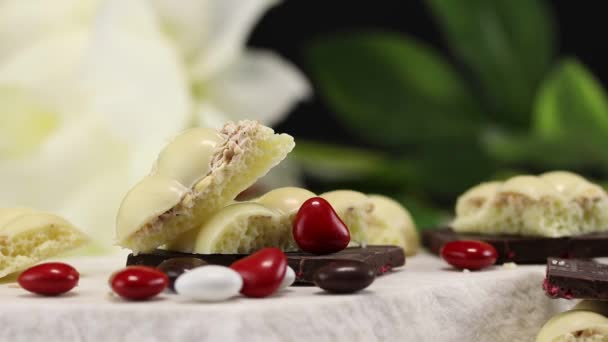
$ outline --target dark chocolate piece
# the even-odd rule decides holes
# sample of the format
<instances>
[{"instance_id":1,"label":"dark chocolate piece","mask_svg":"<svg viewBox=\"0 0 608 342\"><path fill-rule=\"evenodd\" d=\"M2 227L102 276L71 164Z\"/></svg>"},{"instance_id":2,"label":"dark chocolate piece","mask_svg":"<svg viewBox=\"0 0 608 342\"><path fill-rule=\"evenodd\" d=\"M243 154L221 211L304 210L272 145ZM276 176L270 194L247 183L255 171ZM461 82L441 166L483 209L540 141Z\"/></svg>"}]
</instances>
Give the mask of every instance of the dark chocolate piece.
<instances>
[{"instance_id":1,"label":"dark chocolate piece","mask_svg":"<svg viewBox=\"0 0 608 342\"><path fill-rule=\"evenodd\" d=\"M548 257L579 258L591 258L608 256L608 233L598 233L572 237L552 238L512 235L492 235L455 233L451 228L427 229L423 234L423 245L433 253L439 255L441 247L448 242L459 240L478 240L486 242L494 246L498 253L497 263L513 262L521 264L544 264Z\"/></svg>"},{"instance_id":2,"label":"dark chocolate piece","mask_svg":"<svg viewBox=\"0 0 608 342\"><path fill-rule=\"evenodd\" d=\"M349 293L353 293L362 290L371 285L375 278L374 270L367 264L363 262L354 260L344 260L332 262L318 269L315 273L313 278L315 285L329 292L342 294Z\"/></svg>"},{"instance_id":3,"label":"dark chocolate piece","mask_svg":"<svg viewBox=\"0 0 608 342\"><path fill-rule=\"evenodd\" d=\"M572 259L549 258L547 262L547 269L546 278L543 284L543 288L548 296L554 298L608 300L608 265L599 263L592 261Z\"/></svg>"},{"instance_id":4,"label":"dark chocolate piece","mask_svg":"<svg viewBox=\"0 0 608 342\"><path fill-rule=\"evenodd\" d=\"M320 268L334 261L349 260L361 261L367 264L374 270L375 274L380 275L389 271L393 268L399 267L405 265L405 255L402 249L396 246L369 246L365 248L355 247L346 249L339 252L325 255L318 255L302 252L287 252L288 264L296 273L296 284L301 285L313 285L313 277L315 272ZM248 255L242 254L203 254L185 253L162 250L156 250L150 253L141 253L137 255L130 254L127 259L127 265L144 265L154 267L158 266L162 262L167 259L181 257L192 257L201 259L210 264L229 266L235 261Z\"/></svg>"}]
</instances>

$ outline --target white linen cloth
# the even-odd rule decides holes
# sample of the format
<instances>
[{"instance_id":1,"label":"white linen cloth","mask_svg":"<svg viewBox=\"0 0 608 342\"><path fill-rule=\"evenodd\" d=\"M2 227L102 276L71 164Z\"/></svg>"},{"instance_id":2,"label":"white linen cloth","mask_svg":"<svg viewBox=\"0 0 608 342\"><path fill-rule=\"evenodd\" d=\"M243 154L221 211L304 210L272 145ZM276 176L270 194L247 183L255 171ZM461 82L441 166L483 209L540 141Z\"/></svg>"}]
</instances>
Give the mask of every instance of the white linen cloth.
<instances>
[{"instance_id":1,"label":"white linen cloth","mask_svg":"<svg viewBox=\"0 0 608 342\"><path fill-rule=\"evenodd\" d=\"M291 287L269 298L260 299L238 298L222 303L198 303L181 300L178 295L164 294L153 300L142 302L127 302L113 296L108 285L109 274L125 265L125 256L79 258L66 260L81 272L80 285L71 292L61 297L41 297L30 294L13 283L0 285L0 341L20 342L53 341L127 341L132 342L167 341L304 341L311 342L334 341L506 341L533 341L539 329L551 316L572 306L574 302L548 299L541 289L545 266L520 266L512 270L497 266L491 269L475 272L455 271L437 257L423 253L407 259L406 267L378 278L366 291L350 295L330 295L315 287Z\"/></svg>"}]
</instances>

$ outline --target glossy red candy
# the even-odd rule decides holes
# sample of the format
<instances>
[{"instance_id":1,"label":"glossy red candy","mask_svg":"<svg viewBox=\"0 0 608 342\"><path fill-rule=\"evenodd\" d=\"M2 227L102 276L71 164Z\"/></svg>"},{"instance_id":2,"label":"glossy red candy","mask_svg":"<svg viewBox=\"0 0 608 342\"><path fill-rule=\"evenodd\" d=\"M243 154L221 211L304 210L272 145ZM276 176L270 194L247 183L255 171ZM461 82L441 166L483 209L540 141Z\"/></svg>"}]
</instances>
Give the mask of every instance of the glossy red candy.
<instances>
[{"instance_id":1,"label":"glossy red candy","mask_svg":"<svg viewBox=\"0 0 608 342\"><path fill-rule=\"evenodd\" d=\"M169 281L168 276L164 273L152 267L140 266L130 266L116 272L111 276L109 281L113 291L123 298L133 300L144 300L155 296L162 292L168 285Z\"/></svg>"},{"instance_id":2,"label":"glossy red candy","mask_svg":"<svg viewBox=\"0 0 608 342\"><path fill-rule=\"evenodd\" d=\"M78 283L79 279L79 274L75 268L67 264L58 262L50 262L34 266L22 272L18 278L19 285L26 290L41 295L54 296L62 294L67 292L74 288Z\"/></svg>"},{"instance_id":3,"label":"glossy red candy","mask_svg":"<svg viewBox=\"0 0 608 342\"><path fill-rule=\"evenodd\" d=\"M443 246L440 253L443 259L451 265L457 268L461 269L478 270L495 264L497 257L497 250L491 245L482 241L470 240L461 240L447 243Z\"/></svg>"},{"instance_id":4,"label":"glossy red candy","mask_svg":"<svg viewBox=\"0 0 608 342\"><path fill-rule=\"evenodd\" d=\"M332 207L325 199L318 197L313 197L303 203L298 212L294 221L293 228L293 236L300 249L307 252L317 254L325 254L334 253L345 249L350 241L350 232L342 220L341 220Z\"/></svg>"},{"instance_id":5,"label":"glossy red candy","mask_svg":"<svg viewBox=\"0 0 608 342\"><path fill-rule=\"evenodd\" d=\"M253 254L237 261L230 266L231 268L239 273L243 279L243 286L241 290L242 294L249 297L265 297L270 295L276 291L280 286L285 275L287 266L287 259L284 253L278 248L265 248Z\"/></svg>"}]
</instances>

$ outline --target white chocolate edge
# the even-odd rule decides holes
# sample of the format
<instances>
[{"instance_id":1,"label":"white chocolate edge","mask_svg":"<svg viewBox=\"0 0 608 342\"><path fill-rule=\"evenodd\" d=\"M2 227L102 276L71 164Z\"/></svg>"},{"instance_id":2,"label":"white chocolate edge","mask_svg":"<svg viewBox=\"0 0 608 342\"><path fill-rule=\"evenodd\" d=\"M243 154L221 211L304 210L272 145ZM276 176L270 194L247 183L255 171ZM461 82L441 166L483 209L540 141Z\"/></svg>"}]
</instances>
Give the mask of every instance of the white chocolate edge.
<instances>
[{"instance_id":1,"label":"white chocolate edge","mask_svg":"<svg viewBox=\"0 0 608 342\"><path fill-rule=\"evenodd\" d=\"M580 309L584 307L590 308L594 305L584 306L579 306L580 308L575 307L574 309L556 315L543 325L536 338L536 342L554 342L555 340L568 334L572 334L580 331L593 330L608 336L608 318L597 312L588 310Z\"/></svg>"},{"instance_id":2,"label":"white chocolate edge","mask_svg":"<svg viewBox=\"0 0 608 342\"><path fill-rule=\"evenodd\" d=\"M127 193L120 206L116 221L116 238L119 242L126 239L145 225L179 204L195 184L210 173L211 161L216 147L223 139L217 131L206 128L192 128L181 133L168 143L160 153L150 174L140 181Z\"/></svg>"}]
</instances>

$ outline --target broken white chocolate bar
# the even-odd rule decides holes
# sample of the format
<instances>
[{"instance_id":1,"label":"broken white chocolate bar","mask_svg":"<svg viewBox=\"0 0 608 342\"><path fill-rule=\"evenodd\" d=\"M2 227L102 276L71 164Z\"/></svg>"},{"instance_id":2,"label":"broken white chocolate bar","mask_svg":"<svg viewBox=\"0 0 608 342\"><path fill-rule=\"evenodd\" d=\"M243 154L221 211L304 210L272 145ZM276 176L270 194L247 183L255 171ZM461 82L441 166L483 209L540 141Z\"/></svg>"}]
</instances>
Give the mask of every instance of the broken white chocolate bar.
<instances>
[{"instance_id":1,"label":"broken white chocolate bar","mask_svg":"<svg viewBox=\"0 0 608 342\"><path fill-rule=\"evenodd\" d=\"M14 272L20 271L48 258L83 245L87 241L87 237L66 220L56 215L25 208L0 208L0 278Z\"/></svg>"},{"instance_id":2,"label":"broken white chocolate bar","mask_svg":"<svg viewBox=\"0 0 608 342\"><path fill-rule=\"evenodd\" d=\"M284 134L274 134L273 130L253 121L240 121L235 123L229 121L220 132L204 128L195 128L184 132L168 144L160 154L151 174L138 183L125 197L119 210L116 225L116 233L118 245L131 249L134 253L148 251L175 240L181 235L201 226L212 215L232 202L239 193L246 189L278 163L292 150L295 144L291 136Z\"/></svg>"},{"instance_id":3,"label":"broken white chocolate bar","mask_svg":"<svg viewBox=\"0 0 608 342\"><path fill-rule=\"evenodd\" d=\"M221 209L214 214L199 228L169 244L166 249L177 251L207 254L212 253L250 253L265 247L278 247L285 251L298 250L292 235L292 223L299 208L306 200L315 196L315 194L305 189L293 187L286 187L273 190L253 201L235 203Z\"/></svg>"},{"instance_id":4,"label":"broken white chocolate bar","mask_svg":"<svg viewBox=\"0 0 608 342\"><path fill-rule=\"evenodd\" d=\"M456 219L451 223L454 230L461 233L504 234L551 237L573 236L597 232L608 231L608 194L599 186L588 181L577 174L561 171L544 173L539 176L517 176L502 182L483 183L467 191L458 199L456 207Z\"/></svg>"},{"instance_id":5,"label":"broken white chocolate bar","mask_svg":"<svg viewBox=\"0 0 608 342\"><path fill-rule=\"evenodd\" d=\"M198 229L192 231L187 238L181 238L169 244L166 249L177 251L206 254L215 253L250 253L265 247L275 246L289 252L298 249L292 235L292 224L301 205L308 199L317 195L305 189L288 187L273 190L253 201L235 203L221 209L214 214ZM419 242L416 228L406 209L396 202L386 197L377 195L368 196L354 191L341 190L324 194L332 206L352 232L354 227L359 237L364 236L369 245L396 245L402 247L409 256L417 252Z\"/></svg>"}]
</instances>

